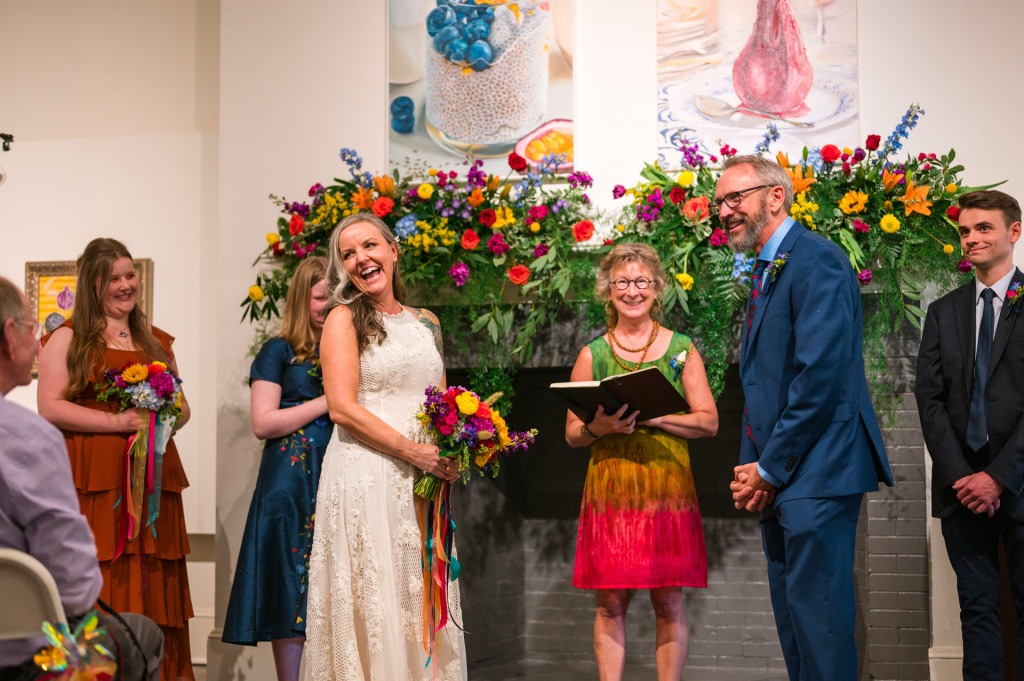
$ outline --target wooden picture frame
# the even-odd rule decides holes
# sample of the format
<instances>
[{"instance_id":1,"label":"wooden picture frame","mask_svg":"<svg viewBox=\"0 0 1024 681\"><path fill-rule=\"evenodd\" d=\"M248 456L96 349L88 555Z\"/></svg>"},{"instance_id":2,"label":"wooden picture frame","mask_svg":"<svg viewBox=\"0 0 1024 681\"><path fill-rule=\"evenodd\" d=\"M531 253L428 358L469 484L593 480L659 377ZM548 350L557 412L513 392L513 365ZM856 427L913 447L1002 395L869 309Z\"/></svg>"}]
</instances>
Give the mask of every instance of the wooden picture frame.
<instances>
[{"instance_id":1,"label":"wooden picture frame","mask_svg":"<svg viewBox=\"0 0 1024 681\"><path fill-rule=\"evenodd\" d=\"M33 317L40 323L44 334L50 332L71 316L75 295L77 270L75 261L39 261L25 263L25 292L29 302ZM148 258L136 258L134 261L139 282L137 304L152 325L153 295L153 260ZM34 363L32 374L34 378L37 374L38 363Z\"/></svg>"}]
</instances>

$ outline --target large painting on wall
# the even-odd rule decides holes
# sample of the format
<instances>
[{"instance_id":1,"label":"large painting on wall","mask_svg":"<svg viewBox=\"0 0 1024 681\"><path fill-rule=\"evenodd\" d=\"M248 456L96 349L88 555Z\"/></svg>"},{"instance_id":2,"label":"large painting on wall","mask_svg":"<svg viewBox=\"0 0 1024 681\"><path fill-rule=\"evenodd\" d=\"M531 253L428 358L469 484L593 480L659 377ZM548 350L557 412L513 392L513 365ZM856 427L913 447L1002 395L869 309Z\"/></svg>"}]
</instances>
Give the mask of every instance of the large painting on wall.
<instances>
[{"instance_id":1,"label":"large painting on wall","mask_svg":"<svg viewBox=\"0 0 1024 681\"><path fill-rule=\"evenodd\" d=\"M535 171L552 154L565 156L557 172L569 172L573 157L573 0L457 2L438 3L434 0L389 0L389 165L393 168L449 168L462 162L469 155L484 160L483 171L503 175L508 171L506 156L514 150L527 159Z\"/></svg>"},{"instance_id":2,"label":"large painting on wall","mask_svg":"<svg viewBox=\"0 0 1024 681\"><path fill-rule=\"evenodd\" d=\"M682 158L679 148L680 140L699 141L714 155L725 143L743 153L750 153L764 139L768 123L775 123L780 137L770 148L792 153L829 144L854 148L859 143L856 0L658 0L658 95L659 157L669 167L678 167Z\"/></svg>"}]
</instances>

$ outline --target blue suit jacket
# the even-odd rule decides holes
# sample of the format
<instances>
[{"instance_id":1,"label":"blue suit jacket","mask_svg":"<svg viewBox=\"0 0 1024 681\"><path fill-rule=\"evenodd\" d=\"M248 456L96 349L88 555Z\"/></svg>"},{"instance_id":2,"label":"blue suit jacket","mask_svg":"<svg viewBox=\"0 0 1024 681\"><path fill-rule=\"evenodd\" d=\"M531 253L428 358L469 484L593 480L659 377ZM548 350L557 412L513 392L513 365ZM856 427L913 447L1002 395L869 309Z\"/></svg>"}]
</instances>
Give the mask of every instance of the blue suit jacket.
<instances>
[{"instance_id":1,"label":"blue suit jacket","mask_svg":"<svg viewBox=\"0 0 1024 681\"><path fill-rule=\"evenodd\" d=\"M757 302L756 314L741 351L740 372L746 404L741 444L740 463L758 462L768 475L781 482L775 503L802 498L828 498L877 490L879 482L894 484L874 409L869 397L862 354L862 316L859 286L846 254L835 244L795 223L781 243L777 254L789 253L773 282L770 272Z\"/></svg>"}]
</instances>

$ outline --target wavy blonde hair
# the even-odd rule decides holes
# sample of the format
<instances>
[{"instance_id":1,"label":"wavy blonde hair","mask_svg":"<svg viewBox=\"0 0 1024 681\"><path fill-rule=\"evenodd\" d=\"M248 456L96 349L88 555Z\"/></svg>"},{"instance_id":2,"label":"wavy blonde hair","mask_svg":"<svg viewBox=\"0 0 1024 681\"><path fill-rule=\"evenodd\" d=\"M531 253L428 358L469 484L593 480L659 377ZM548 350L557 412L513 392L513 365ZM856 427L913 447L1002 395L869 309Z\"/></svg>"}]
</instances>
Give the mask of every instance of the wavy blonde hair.
<instances>
[{"instance_id":1,"label":"wavy blonde hair","mask_svg":"<svg viewBox=\"0 0 1024 681\"><path fill-rule=\"evenodd\" d=\"M630 242L617 244L601 261L596 278L595 293L598 299L605 301L609 328L614 328L618 320L618 314L611 302L611 271L623 264L634 263L647 269L651 274L655 296L655 304L651 306L650 315L652 319L658 319L660 308L660 298L667 287L667 275L661 264L660 258L654 248L644 243Z\"/></svg>"},{"instance_id":2,"label":"wavy blonde hair","mask_svg":"<svg viewBox=\"0 0 1024 681\"><path fill-rule=\"evenodd\" d=\"M317 342L310 313L311 288L326 278L327 266L327 259L322 256L307 256L297 267L288 288L282 319L281 329L279 335L289 343L295 354L292 362L299 363L310 361L314 358Z\"/></svg>"},{"instance_id":3,"label":"wavy blonde hair","mask_svg":"<svg viewBox=\"0 0 1024 681\"><path fill-rule=\"evenodd\" d=\"M63 393L65 399L72 400L99 378L103 371L103 356L107 348L104 332L107 326L103 305L103 301L114 262L122 257L133 258L122 242L108 238L97 238L90 242L76 262L77 268L76 294L71 319L73 333L67 355L69 382ZM148 319L137 303L129 315L128 324L133 342L149 361L171 362L170 354L152 333Z\"/></svg>"},{"instance_id":4,"label":"wavy blonde hair","mask_svg":"<svg viewBox=\"0 0 1024 681\"><path fill-rule=\"evenodd\" d=\"M330 237L328 251L327 284L329 300L324 309L324 317L338 305L346 305L352 313L360 354L372 341L381 344L386 338L387 334L381 321L380 312L357 286L350 279L342 261L339 247L340 235L346 228L359 223L369 223L375 226L387 243L399 246L398 240L390 228L373 213L357 213L344 218L335 228ZM407 295L407 289L402 279L398 260L395 261L392 276L392 287L396 302L403 303Z\"/></svg>"}]
</instances>

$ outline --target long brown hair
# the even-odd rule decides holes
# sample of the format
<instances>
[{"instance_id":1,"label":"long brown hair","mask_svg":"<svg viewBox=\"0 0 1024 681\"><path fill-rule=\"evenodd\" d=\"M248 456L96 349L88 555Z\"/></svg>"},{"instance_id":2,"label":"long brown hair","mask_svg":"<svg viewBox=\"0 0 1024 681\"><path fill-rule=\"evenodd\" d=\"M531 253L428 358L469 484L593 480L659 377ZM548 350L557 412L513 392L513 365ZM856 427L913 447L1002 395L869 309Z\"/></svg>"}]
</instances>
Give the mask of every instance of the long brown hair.
<instances>
[{"instance_id":1,"label":"long brown hair","mask_svg":"<svg viewBox=\"0 0 1024 681\"><path fill-rule=\"evenodd\" d=\"M326 278L327 260L321 256L308 256L297 267L290 283L283 312L280 336L288 342L295 354L293 362L299 363L311 361L315 355L317 339L314 333L310 310L311 288Z\"/></svg>"},{"instance_id":2,"label":"long brown hair","mask_svg":"<svg viewBox=\"0 0 1024 681\"><path fill-rule=\"evenodd\" d=\"M133 258L126 247L119 241L108 238L98 238L91 241L77 260L77 279L75 300L71 318L73 333L67 355L69 382L63 393L64 399L73 399L98 378L103 370L103 355L107 347L104 332L106 325L103 303L114 262L122 257ZM148 319L137 304L128 316L128 324L133 342L148 360L170 362L170 355L152 333Z\"/></svg>"},{"instance_id":3,"label":"long brown hair","mask_svg":"<svg viewBox=\"0 0 1024 681\"><path fill-rule=\"evenodd\" d=\"M329 242L327 281L329 300L324 309L325 317L335 306L346 305L351 310L360 354L372 342L383 343L387 335L381 321L380 312L356 285L350 280L342 261L339 246L340 234L351 225L365 222L374 225L388 244L395 244L398 248L398 240L390 228L373 213L357 213L344 218L333 230ZM399 262L395 261L391 282L396 302L403 303L407 293L400 271Z\"/></svg>"}]
</instances>

